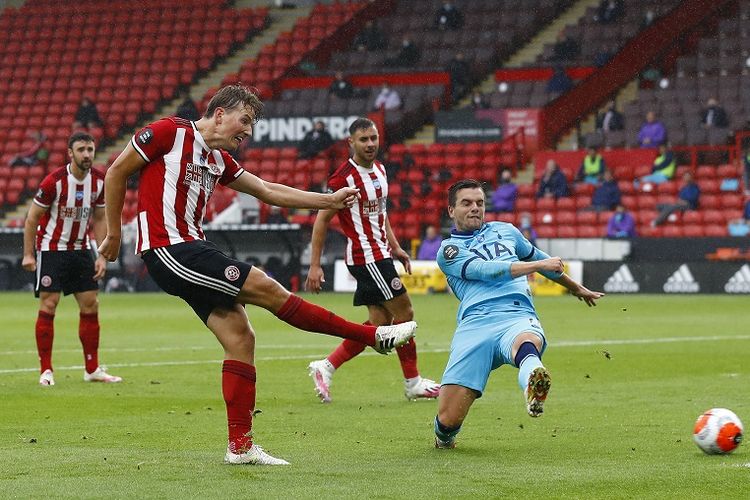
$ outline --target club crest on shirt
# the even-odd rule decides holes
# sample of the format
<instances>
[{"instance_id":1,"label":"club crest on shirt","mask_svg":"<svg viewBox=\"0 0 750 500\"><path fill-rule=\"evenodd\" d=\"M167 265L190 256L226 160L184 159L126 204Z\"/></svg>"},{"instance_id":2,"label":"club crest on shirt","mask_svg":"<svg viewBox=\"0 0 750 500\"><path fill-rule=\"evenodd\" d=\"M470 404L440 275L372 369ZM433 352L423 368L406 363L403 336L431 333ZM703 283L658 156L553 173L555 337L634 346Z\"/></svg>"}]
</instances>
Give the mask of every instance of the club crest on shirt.
<instances>
[{"instance_id":1,"label":"club crest on shirt","mask_svg":"<svg viewBox=\"0 0 750 500\"><path fill-rule=\"evenodd\" d=\"M44 275L41 279L41 285L45 287L49 287L52 283L52 280L50 276L48 275Z\"/></svg>"},{"instance_id":2,"label":"club crest on shirt","mask_svg":"<svg viewBox=\"0 0 750 500\"><path fill-rule=\"evenodd\" d=\"M443 250L443 255L446 260L451 260L457 257L459 253L459 250L457 246L452 244L450 245L446 245Z\"/></svg>"},{"instance_id":3,"label":"club crest on shirt","mask_svg":"<svg viewBox=\"0 0 750 500\"><path fill-rule=\"evenodd\" d=\"M373 185L375 189L380 189L381 187L381 183L380 185L379 179L374 179L373 181Z\"/></svg>"},{"instance_id":4,"label":"club crest on shirt","mask_svg":"<svg viewBox=\"0 0 750 500\"><path fill-rule=\"evenodd\" d=\"M212 175L219 176L221 175L221 171L217 164L210 164L209 163L208 168Z\"/></svg>"},{"instance_id":5,"label":"club crest on shirt","mask_svg":"<svg viewBox=\"0 0 750 500\"><path fill-rule=\"evenodd\" d=\"M75 195L76 200L78 201L82 201L84 197L84 193L81 191L77 191Z\"/></svg>"},{"instance_id":6,"label":"club crest on shirt","mask_svg":"<svg viewBox=\"0 0 750 500\"><path fill-rule=\"evenodd\" d=\"M403 286L401 281L398 277L394 277L391 281L390 285L393 290L400 290Z\"/></svg>"},{"instance_id":7,"label":"club crest on shirt","mask_svg":"<svg viewBox=\"0 0 750 500\"><path fill-rule=\"evenodd\" d=\"M142 145L146 145L150 142L154 135L152 129L146 128L137 134L136 139L137 143Z\"/></svg>"},{"instance_id":8,"label":"club crest on shirt","mask_svg":"<svg viewBox=\"0 0 750 500\"><path fill-rule=\"evenodd\" d=\"M225 277L230 281L235 281L240 277L240 273L239 269L235 266L231 265L226 268L224 272Z\"/></svg>"}]
</instances>

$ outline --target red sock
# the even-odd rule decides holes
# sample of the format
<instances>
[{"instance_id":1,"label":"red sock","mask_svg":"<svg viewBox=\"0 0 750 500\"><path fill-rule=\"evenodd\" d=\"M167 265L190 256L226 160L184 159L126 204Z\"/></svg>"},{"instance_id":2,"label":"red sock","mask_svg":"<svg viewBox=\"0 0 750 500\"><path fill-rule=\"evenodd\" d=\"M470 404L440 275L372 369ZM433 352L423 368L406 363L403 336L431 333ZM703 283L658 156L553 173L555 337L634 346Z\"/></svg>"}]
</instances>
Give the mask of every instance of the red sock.
<instances>
[{"instance_id":1,"label":"red sock","mask_svg":"<svg viewBox=\"0 0 750 500\"><path fill-rule=\"evenodd\" d=\"M230 449L235 453L242 453L248 450L252 445L252 437L251 433L252 423L252 414L255 405L256 391L256 370L254 366L235 360L224 360L222 370L222 388L227 410L228 436Z\"/></svg>"},{"instance_id":2,"label":"red sock","mask_svg":"<svg viewBox=\"0 0 750 500\"><path fill-rule=\"evenodd\" d=\"M403 374L406 379L417 377L419 374L417 366L417 356L416 345L413 337L409 342L400 347L396 348L397 353L401 364Z\"/></svg>"},{"instance_id":3,"label":"red sock","mask_svg":"<svg viewBox=\"0 0 750 500\"><path fill-rule=\"evenodd\" d=\"M51 358L54 334L54 314L49 314L39 310L35 328L35 334L40 364L40 374L48 369L52 370Z\"/></svg>"},{"instance_id":4,"label":"red sock","mask_svg":"<svg viewBox=\"0 0 750 500\"><path fill-rule=\"evenodd\" d=\"M313 332L322 333L352 340L371 346L375 346L375 337L376 327L369 325L362 325L348 321L321 307L306 301L292 294L276 314L278 318L300 329Z\"/></svg>"},{"instance_id":5,"label":"red sock","mask_svg":"<svg viewBox=\"0 0 750 500\"><path fill-rule=\"evenodd\" d=\"M98 358L98 352L100 329L97 313L86 314L80 312L79 319L79 338L83 348L85 364L85 369L87 373L92 373L99 367Z\"/></svg>"},{"instance_id":6,"label":"red sock","mask_svg":"<svg viewBox=\"0 0 750 500\"><path fill-rule=\"evenodd\" d=\"M339 368L344 363L352 359L361 353L366 348L365 344L351 340L345 339L327 358L334 368ZM363 325L373 325L368 320Z\"/></svg>"}]
</instances>

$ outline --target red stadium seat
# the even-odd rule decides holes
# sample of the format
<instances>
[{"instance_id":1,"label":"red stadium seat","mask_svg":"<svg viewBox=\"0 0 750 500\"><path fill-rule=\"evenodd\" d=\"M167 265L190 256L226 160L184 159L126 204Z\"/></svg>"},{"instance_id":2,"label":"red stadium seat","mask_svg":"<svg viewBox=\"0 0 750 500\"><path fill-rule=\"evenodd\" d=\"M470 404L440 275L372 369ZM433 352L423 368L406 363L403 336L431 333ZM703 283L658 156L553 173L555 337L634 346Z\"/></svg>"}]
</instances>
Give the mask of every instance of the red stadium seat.
<instances>
[{"instance_id":1,"label":"red stadium seat","mask_svg":"<svg viewBox=\"0 0 750 500\"><path fill-rule=\"evenodd\" d=\"M587 225L585 226L577 226L576 233L578 238L600 238L604 236L604 232L600 230L598 226Z\"/></svg>"}]
</instances>

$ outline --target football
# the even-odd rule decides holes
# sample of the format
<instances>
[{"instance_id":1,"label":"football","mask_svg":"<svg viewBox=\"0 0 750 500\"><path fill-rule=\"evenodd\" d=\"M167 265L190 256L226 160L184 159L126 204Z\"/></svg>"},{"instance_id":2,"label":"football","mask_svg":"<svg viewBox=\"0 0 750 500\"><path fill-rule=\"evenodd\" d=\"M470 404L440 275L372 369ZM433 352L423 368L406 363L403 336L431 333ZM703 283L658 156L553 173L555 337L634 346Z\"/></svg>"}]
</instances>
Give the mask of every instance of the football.
<instances>
[{"instance_id":1,"label":"football","mask_svg":"<svg viewBox=\"0 0 750 500\"><path fill-rule=\"evenodd\" d=\"M735 413L725 408L715 408L707 411L700 415L695 424L693 434L694 440L698 447L707 454L726 454L730 453L738 447L742 440L743 431L743 427L742 423Z\"/></svg>"}]
</instances>

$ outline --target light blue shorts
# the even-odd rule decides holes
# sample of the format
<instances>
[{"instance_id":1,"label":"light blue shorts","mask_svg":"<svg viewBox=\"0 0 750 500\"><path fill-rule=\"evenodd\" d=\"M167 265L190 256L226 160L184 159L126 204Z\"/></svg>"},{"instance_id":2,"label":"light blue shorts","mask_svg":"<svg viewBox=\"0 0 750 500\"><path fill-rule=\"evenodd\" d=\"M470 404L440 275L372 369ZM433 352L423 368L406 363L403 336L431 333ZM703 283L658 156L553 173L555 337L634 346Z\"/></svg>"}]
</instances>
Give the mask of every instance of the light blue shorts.
<instances>
[{"instance_id":1,"label":"light blue shorts","mask_svg":"<svg viewBox=\"0 0 750 500\"><path fill-rule=\"evenodd\" d=\"M542 340L542 349L540 355L546 348L547 344L544 332L538 318L528 313L507 313L500 315L496 313L484 314L479 313L465 318L458 327L453 338L449 359L441 381L442 385L454 384L463 386L477 391L480 397L485 388L491 371L505 364L513 366L512 349L515 339L521 334L527 332L535 334Z\"/></svg>"}]
</instances>

